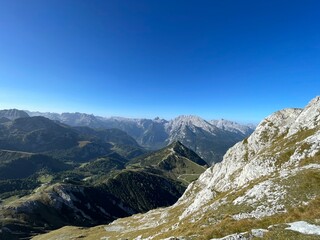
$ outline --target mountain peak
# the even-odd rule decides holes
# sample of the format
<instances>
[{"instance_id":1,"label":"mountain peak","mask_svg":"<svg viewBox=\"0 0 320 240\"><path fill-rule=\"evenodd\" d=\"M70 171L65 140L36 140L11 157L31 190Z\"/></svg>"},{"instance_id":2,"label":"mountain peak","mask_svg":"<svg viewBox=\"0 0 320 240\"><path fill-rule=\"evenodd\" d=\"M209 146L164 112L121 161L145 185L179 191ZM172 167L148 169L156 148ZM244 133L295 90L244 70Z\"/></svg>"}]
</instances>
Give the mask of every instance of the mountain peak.
<instances>
[{"instance_id":1,"label":"mountain peak","mask_svg":"<svg viewBox=\"0 0 320 240\"><path fill-rule=\"evenodd\" d=\"M173 141L170 145L167 146L170 147L179 147L183 146L184 148L184 145L178 140Z\"/></svg>"},{"instance_id":2,"label":"mountain peak","mask_svg":"<svg viewBox=\"0 0 320 240\"><path fill-rule=\"evenodd\" d=\"M194 123L206 122L205 120L198 116L194 115L181 115L179 116L172 120L174 120L174 121Z\"/></svg>"},{"instance_id":3,"label":"mountain peak","mask_svg":"<svg viewBox=\"0 0 320 240\"><path fill-rule=\"evenodd\" d=\"M311 100L307 106L308 107L310 105L320 104L320 96L317 96Z\"/></svg>"},{"instance_id":4,"label":"mountain peak","mask_svg":"<svg viewBox=\"0 0 320 240\"><path fill-rule=\"evenodd\" d=\"M159 165L159 166L164 164L171 165L173 160L174 160L174 162L178 161L176 160L184 162L187 159L192 162L195 163L200 166L207 166L207 163L193 151L185 146L179 141L174 141L169 145L155 152L150 153L150 154L139 157L133 160L132 163L136 163L139 162L141 166ZM181 168L185 168L188 164L184 164ZM202 171L203 173L203 167L201 167ZM174 165L177 163L173 164Z\"/></svg>"},{"instance_id":5,"label":"mountain peak","mask_svg":"<svg viewBox=\"0 0 320 240\"><path fill-rule=\"evenodd\" d=\"M240 133L244 135L248 135L252 133L254 129L254 127L250 125L246 125L240 124L236 122L228 120L222 118L222 119L217 120L213 120L209 121L210 123L211 124L222 130L223 130L235 133Z\"/></svg>"},{"instance_id":6,"label":"mountain peak","mask_svg":"<svg viewBox=\"0 0 320 240\"><path fill-rule=\"evenodd\" d=\"M6 109L4 110L0 110L0 117L4 117L10 119L10 120L14 120L18 118L25 118L30 116L25 112L21 110L15 109Z\"/></svg>"},{"instance_id":7,"label":"mountain peak","mask_svg":"<svg viewBox=\"0 0 320 240\"><path fill-rule=\"evenodd\" d=\"M176 131L183 128L187 127L187 126L192 128L196 127L201 128L206 131L209 132L214 132L216 128L216 127L210 124L210 123L203 119L197 116L193 115L181 115L172 120L168 123L167 128L170 131Z\"/></svg>"},{"instance_id":8,"label":"mountain peak","mask_svg":"<svg viewBox=\"0 0 320 240\"><path fill-rule=\"evenodd\" d=\"M302 110L300 114L290 128L289 133L288 135L292 135L302 130L305 130L314 128L320 125L320 96L317 96L309 102L307 106Z\"/></svg>"}]
</instances>

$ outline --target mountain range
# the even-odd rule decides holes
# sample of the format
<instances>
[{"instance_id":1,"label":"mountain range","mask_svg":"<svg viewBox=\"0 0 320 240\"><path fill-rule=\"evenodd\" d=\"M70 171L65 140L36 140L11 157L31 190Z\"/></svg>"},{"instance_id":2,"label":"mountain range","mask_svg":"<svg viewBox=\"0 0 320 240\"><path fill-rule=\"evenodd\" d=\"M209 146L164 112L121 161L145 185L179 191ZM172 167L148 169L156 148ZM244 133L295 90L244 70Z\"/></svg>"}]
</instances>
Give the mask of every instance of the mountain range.
<instances>
[{"instance_id":1,"label":"mountain range","mask_svg":"<svg viewBox=\"0 0 320 240\"><path fill-rule=\"evenodd\" d=\"M187 185L198 177L207 167L207 163L194 152L186 147L180 141L175 141L164 148L157 151L147 151L138 144L133 138L123 131L118 129L95 129L81 126L73 127L41 116L25 117L24 112L11 110L12 116L5 111L7 117L2 117L0 124L0 220L1 228L0 239L18 239L71 224L79 226L91 226L110 222L118 218L173 204L183 193Z\"/></svg>"},{"instance_id":2,"label":"mountain range","mask_svg":"<svg viewBox=\"0 0 320 240\"><path fill-rule=\"evenodd\" d=\"M183 193L188 185L199 177L213 161L219 161L219 157L238 139L242 139L252 131L251 127L224 120L209 122L195 116L181 116L171 121L160 119L147 119L103 118L85 114L74 113L54 114L56 113L34 114L19 110L0 110L0 222L2 226L0 237L11 239L23 238L67 225L90 226L109 223L116 219L174 204ZM197 153L207 157L207 161L200 157ZM187 143L192 149L183 144ZM141 147L138 143L145 143Z\"/></svg>"},{"instance_id":3,"label":"mountain range","mask_svg":"<svg viewBox=\"0 0 320 240\"><path fill-rule=\"evenodd\" d=\"M125 132L134 138L140 146L150 150L156 150L162 148L175 141L179 141L189 148L193 150L209 164L220 162L225 152L236 143L250 135L254 131L255 126L251 124L245 125L223 119L207 121L197 116L187 116L183 115L175 118L169 121L157 118L153 119L135 119L116 117L106 118L83 113L64 113L60 114L54 113L46 113L25 111L31 116L41 116L72 126L85 126L97 129L104 128L108 129L113 128L119 129Z\"/></svg>"},{"instance_id":4,"label":"mountain range","mask_svg":"<svg viewBox=\"0 0 320 240\"><path fill-rule=\"evenodd\" d=\"M46 239L58 239L62 236L66 238L75 239L80 236L84 239L218 239L222 240L233 239L301 239L314 240L320 238L320 97L316 97L303 109L286 109L278 111L264 119L250 136L230 148L224 156L222 162L216 164L207 169L198 179L189 185L181 198L173 206L153 210L146 213L116 220L110 224L86 229L82 229L74 227L67 227L33 238L37 240Z\"/></svg>"}]
</instances>

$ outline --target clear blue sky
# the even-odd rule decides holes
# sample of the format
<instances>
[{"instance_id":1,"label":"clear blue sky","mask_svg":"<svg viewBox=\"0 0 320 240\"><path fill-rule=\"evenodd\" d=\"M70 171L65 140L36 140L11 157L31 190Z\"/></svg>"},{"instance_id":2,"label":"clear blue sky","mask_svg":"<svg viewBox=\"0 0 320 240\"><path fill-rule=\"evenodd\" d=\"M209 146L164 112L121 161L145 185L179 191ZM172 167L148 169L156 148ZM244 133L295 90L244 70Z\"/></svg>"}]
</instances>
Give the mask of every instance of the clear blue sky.
<instances>
[{"instance_id":1,"label":"clear blue sky","mask_svg":"<svg viewBox=\"0 0 320 240\"><path fill-rule=\"evenodd\" d=\"M270 0L253 1L223 0L194 1L182 0L49 0L0 0L0 108L13 108L61 112L68 111L73 112L77 111L106 116L146 117L151 118L158 116L169 119L181 114L195 114L207 119L223 118L246 122L257 122L274 111L288 107L303 107L314 97L320 94L320 1Z\"/></svg>"}]
</instances>

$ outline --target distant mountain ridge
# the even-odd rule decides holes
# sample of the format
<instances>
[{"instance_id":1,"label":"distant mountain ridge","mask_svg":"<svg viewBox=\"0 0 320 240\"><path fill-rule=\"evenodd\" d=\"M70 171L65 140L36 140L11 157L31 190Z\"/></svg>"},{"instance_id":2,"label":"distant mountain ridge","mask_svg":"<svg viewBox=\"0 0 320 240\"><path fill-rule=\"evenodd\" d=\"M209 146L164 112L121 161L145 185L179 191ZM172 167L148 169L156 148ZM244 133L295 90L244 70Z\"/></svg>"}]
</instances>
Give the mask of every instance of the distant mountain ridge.
<instances>
[{"instance_id":1,"label":"distant mountain ridge","mask_svg":"<svg viewBox=\"0 0 320 240\"><path fill-rule=\"evenodd\" d=\"M71 126L87 126L93 128L118 128L130 135L142 146L151 150L156 150L164 147L175 141L179 141L186 146L194 151L209 164L221 161L224 154L231 146L249 136L253 131L255 127L252 125L246 125L222 119L207 121L197 116L187 115L181 115L169 121L164 119L157 118L153 119L136 119L117 117L106 118L83 113L64 113L60 114L54 113L46 113L25 111L31 116L43 116Z\"/></svg>"},{"instance_id":2,"label":"distant mountain ridge","mask_svg":"<svg viewBox=\"0 0 320 240\"><path fill-rule=\"evenodd\" d=\"M29 114L28 116L27 112L21 110L15 109L6 109L4 110L0 110L0 119L2 118L6 118L12 120L14 120L18 118L22 118L29 117Z\"/></svg>"},{"instance_id":3,"label":"distant mountain ridge","mask_svg":"<svg viewBox=\"0 0 320 240\"><path fill-rule=\"evenodd\" d=\"M18 119L0 122L0 149L6 150L19 151L34 153L45 153L66 160L70 160L80 162L86 161L102 155L108 154L114 151L120 153L129 158L135 157L145 152L132 137L123 131L116 129L107 129L97 130L84 127L71 127L57 121L53 121L45 117L37 116L36 117L16 118Z\"/></svg>"}]
</instances>

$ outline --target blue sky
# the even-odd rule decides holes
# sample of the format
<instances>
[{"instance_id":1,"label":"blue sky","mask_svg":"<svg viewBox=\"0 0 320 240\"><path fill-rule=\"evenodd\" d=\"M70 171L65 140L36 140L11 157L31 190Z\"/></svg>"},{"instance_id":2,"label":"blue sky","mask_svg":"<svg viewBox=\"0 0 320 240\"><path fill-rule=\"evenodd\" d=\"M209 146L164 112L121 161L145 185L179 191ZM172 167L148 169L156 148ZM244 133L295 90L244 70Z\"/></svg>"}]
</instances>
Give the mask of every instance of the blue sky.
<instances>
[{"instance_id":1,"label":"blue sky","mask_svg":"<svg viewBox=\"0 0 320 240\"><path fill-rule=\"evenodd\" d=\"M169 119L181 114L195 114L207 119L223 118L245 122L257 122L277 110L288 107L303 107L320 92L320 1L271 0L253 1L223 0L194 1L182 0L125 0L91 1L75 0L1 0L0 5L0 108L13 108L61 112L83 112L106 116L146 117L151 118L158 116Z\"/></svg>"}]
</instances>

